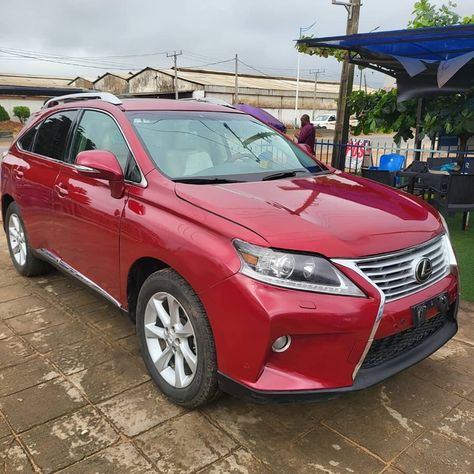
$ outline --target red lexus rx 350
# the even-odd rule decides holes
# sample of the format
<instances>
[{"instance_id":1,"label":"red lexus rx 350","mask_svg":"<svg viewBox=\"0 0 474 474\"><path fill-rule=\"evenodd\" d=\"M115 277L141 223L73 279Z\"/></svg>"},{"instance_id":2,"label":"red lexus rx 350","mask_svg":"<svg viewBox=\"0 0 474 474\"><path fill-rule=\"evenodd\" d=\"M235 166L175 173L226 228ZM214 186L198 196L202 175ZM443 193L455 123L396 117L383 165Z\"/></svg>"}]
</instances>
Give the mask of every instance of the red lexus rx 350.
<instances>
[{"instance_id":1,"label":"red lexus rx 350","mask_svg":"<svg viewBox=\"0 0 474 474\"><path fill-rule=\"evenodd\" d=\"M30 121L3 159L1 179L2 215L13 265L24 276L39 275L53 265L79 279L134 318L144 360L155 383L173 402L193 408L213 399L222 390L260 402L314 399L366 388L422 360L449 340L457 331L458 277L457 266L445 222L434 209L410 195L320 164L276 131L238 110L194 101L122 100L109 94L81 95L53 99Z\"/></svg>"}]
</instances>

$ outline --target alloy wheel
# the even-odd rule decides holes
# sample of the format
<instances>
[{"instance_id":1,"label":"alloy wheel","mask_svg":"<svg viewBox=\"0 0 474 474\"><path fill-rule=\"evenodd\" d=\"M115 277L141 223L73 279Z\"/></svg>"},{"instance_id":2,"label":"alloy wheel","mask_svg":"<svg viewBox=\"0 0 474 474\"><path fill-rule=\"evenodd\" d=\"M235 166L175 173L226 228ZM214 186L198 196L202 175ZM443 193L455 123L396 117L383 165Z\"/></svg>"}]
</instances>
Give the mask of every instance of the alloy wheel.
<instances>
[{"instance_id":1,"label":"alloy wheel","mask_svg":"<svg viewBox=\"0 0 474 474\"><path fill-rule=\"evenodd\" d=\"M18 215L13 212L10 216L8 224L8 233L9 241L12 253L14 258L16 262L19 266L24 266L26 262L27 254L27 246L25 233L21 222Z\"/></svg>"},{"instance_id":2,"label":"alloy wheel","mask_svg":"<svg viewBox=\"0 0 474 474\"><path fill-rule=\"evenodd\" d=\"M183 307L175 297L165 292L158 292L151 297L146 306L144 318L144 326L147 349L154 364L159 373L167 383L176 388L183 388L189 385L194 378L197 368L197 350L194 329L190 319Z\"/></svg>"}]
</instances>

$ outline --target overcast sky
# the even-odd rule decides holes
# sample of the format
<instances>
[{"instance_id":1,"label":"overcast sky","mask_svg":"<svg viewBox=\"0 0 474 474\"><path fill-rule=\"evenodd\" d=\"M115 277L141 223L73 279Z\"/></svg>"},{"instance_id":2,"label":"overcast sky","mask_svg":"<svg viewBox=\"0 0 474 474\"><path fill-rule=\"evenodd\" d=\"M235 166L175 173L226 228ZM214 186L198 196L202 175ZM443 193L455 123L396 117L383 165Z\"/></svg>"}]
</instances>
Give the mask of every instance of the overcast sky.
<instances>
[{"instance_id":1,"label":"overcast sky","mask_svg":"<svg viewBox=\"0 0 474 474\"><path fill-rule=\"evenodd\" d=\"M137 57L103 58L107 56L141 55L183 49L183 55L178 58L178 65L192 67L231 59L237 52L243 62L268 74L296 75L297 54L292 41L298 37L300 27L316 24L307 34L326 36L344 34L347 15L344 7L331 5L331 0L182 0L173 2L156 0L127 1L109 0L17 0L2 2L0 20L0 72L18 72L30 74L52 74L66 76L83 76L93 79L107 70L137 70L147 66L162 68L171 66L171 60L164 54ZM404 28L409 21L415 0L363 0L359 31L366 32L378 27L382 30ZM306 77L310 68L326 69L326 79L338 79L338 64L334 61L302 55L301 64L302 72ZM459 0L457 10L462 15L473 14L473 0ZM49 62L11 56L6 51L29 56L33 52L48 55ZM366 72L369 85L381 85L383 78L370 72ZM208 66L212 68L230 70L234 65L230 62ZM64 64L60 62L83 63L86 57L92 67ZM241 71L252 71L241 64ZM432 0L439 6L444 1Z\"/></svg>"}]
</instances>

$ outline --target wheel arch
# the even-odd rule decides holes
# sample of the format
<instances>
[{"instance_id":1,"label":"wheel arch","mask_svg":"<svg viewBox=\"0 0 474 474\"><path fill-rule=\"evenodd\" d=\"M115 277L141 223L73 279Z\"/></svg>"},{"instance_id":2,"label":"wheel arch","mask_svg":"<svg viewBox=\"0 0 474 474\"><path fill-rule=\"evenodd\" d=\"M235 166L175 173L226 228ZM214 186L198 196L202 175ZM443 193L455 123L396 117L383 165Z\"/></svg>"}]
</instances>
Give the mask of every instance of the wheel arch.
<instances>
[{"instance_id":1,"label":"wheel arch","mask_svg":"<svg viewBox=\"0 0 474 474\"><path fill-rule=\"evenodd\" d=\"M141 257L133 263L129 269L127 277L127 301L129 314L132 319L135 320L139 291L143 284L150 275L160 270L167 268L171 268L170 265L154 257Z\"/></svg>"},{"instance_id":2,"label":"wheel arch","mask_svg":"<svg viewBox=\"0 0 474 474\"><path fill-rule=\"evenodd\" d=\"M8 194L4 194L3 196L2 194L1 207L1 214L4 227L6 226L6 214L7 210L10 205L14 200L12 196Z\"/></svg>"}]
</instances>

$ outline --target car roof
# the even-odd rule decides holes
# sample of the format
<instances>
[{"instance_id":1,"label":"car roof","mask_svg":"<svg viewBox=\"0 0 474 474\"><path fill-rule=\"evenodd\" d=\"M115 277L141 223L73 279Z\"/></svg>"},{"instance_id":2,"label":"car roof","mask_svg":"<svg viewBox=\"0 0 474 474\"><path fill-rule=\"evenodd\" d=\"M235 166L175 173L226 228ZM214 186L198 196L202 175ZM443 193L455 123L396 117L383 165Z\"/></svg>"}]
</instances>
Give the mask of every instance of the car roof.
<instances>
[{"instance_id":1,"label":"car roof","mask_svg":"<svg viewBox=\"0 0 474 474\"><path fill-rule=\"evenodd\" d=\"M232 108L195 100L182 100L164 99L135 98L131 99L124 99L121 106L123 110L128 111L155 110L180 111L196 111L242 113L239 111Z\"/></svg>"}]
</instances>

